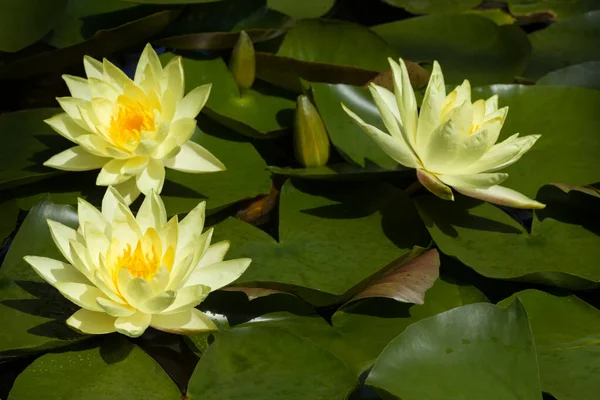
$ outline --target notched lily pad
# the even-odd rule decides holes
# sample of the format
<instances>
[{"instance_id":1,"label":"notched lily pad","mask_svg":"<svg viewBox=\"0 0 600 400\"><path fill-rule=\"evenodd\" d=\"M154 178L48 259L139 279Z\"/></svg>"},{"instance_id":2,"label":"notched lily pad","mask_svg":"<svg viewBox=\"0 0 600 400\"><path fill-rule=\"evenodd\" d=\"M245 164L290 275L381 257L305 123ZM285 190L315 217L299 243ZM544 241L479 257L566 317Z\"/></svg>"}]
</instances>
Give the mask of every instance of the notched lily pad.
<instances>
[{"instance_id":1,"label":"notched lily pad","mask_svg":"<svg viewBox=\"0 0 600 400\"><path fill-rule=\"evenodd\" d=\"M554 186L545 186L538 193L537 199L548 206L544 209L535 211L530 233L503 211L492 205L458 195L454 202L446 201L427 195L415 199L417 207L435 242L442 252L456 258L482 275L499 279L514 279L574 289L585 289L598 286L600 272L594 261L600 257L600 199L575 191L566 193Z\"/></svg>"},{"instance_id":2,"label":"notched lily pad","mask_svg":"<svg viewBox=\"0 0 600 400\"><path fill-rule=\"evenodd\" d=\"M249 257L253 259L252 266L235 282L241 286L246 286L248 282L262 282L261 286L292 290L309 302L319 305L333 304L355 295L350 291L358 284L378 273L390 262L410 252L414 246L426 247L429 240L408 198L403 192L384 183L358 183L351 186L330 183L308 185L299 181L291 181L284 185L281 192L278 241L259 229L235 219L229 219L216 226L214 240L228 239L232 241L231 257Z\"/></svg>"}]
</instances>

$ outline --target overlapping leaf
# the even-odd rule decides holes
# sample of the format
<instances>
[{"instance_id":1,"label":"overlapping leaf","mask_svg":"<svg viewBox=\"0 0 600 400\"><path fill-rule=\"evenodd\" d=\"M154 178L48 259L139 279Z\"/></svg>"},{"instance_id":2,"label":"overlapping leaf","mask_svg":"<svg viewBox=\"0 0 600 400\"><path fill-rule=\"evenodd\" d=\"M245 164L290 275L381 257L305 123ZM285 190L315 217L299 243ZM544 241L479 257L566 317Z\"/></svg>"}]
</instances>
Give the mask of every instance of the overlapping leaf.
<instances>
[{"instance_id":1,"label":"overlapping leaf","mask_svg":"<svg viewBox=\"0 0 600 400\"><path fill-rule=\"evenodd\" d=\"M281 192L278 241L262 231L238 220L229 219L215 227L216 240L227 239L232 241L231 257L238 257L242 254L253 259L252 266L236 282L241 285L250 282L266 282L272 284L292 285L302 297L315 304L331 304L348 295L348 291L364 280L374 275L393 260L408 253L413 246L427 246L428 239L409 200L403 192L384 183L358 183L350 187L338 184L312 185L292 181L285 184Z\"/></svg>"},{"instance_id":2,"label":"overlapping leaf","mask_svg":"<svg viewBox=\"0 0 600 400\"><path fill-rule=\"evenodd\" d=\"M500 305L506 306L518 299L522 302L528 316L536 346L543 390L551 394L559 400L593 400L600 390L600 383L596 377L600 368L599 356L600 352L600 342L598 334L600 330L600 311L574 295L560 297L536 290L527 290L518 293L502 301Z\"/></svg>"}]
</instances>

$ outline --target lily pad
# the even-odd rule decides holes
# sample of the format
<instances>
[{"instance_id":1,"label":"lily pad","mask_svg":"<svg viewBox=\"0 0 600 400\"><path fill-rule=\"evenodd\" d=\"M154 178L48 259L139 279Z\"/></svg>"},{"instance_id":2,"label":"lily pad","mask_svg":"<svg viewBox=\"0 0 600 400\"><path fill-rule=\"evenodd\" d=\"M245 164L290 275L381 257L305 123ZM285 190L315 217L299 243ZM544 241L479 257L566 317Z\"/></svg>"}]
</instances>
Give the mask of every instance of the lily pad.
<instances>
[{"instance_id":1,"label":"lily pad","mask_svg":"<svg viewBox=\"0 0 600 400\"><path fill-rule=\"evenodd\" d=\"M17 186L25 183L60 174L63 172L42 166L48 158L70 147L70 142L55 133L43 120L57 114L61 110L53 108L46 109L36 109L0 114L0 135L11 140L5 140L0 149L0 157L4 166L0 170L0 189Z\"/></svg>"},{"instance_id":2,"label":"lily pad","mask_svg":"<svg viewBox=\"0 0 600 400\"><path fill-rule=\"evenodd\" d=\"M322 399L346 398L356 385L356 377L341 360L322 347L309 340L282 329L271 327L241 327L215 334L215 342L205 351L190 380L187 394L190 398L215 399L231 399L262 400L266 398L276 398L280 400Z\"/></svg>"},{"instance_id":3,"label":"lily pad","mask_svg":"<svg viewBox=\"0 0 600 400\"><path fill-rule=\"evenodd\" d=\"M480 0L455 0L451 1L443 0L431 0L427 1L419 0L383 0L387 3L394 6L403 8L412 13L417 14L444 13L453 13L465 11L476 7L483 2Z\"/></svg>"},{"instance_id":4,"label":"lily pad","mask_svg":"<svg viewBox=\"0 0 600 400\"><path fill-rule=\"evenodd\" d=\"M122 400L141 398L151 400L177 400L181 395L176 385L155 361L139 347L120 336L110 335L93 344L88 344L57 353L46 354L38 358L18 376L9 395L8 400L28 399L53 400L107 399Z\"/></svg>"},{"instance_id":5,"label":"lily pad","mask_svg":"<svg viewBox=\"0 0 600 400\"><path fill-rule=\"evenodd\" d=\"M212 83L211 94L203 112L220 123L242 134L252 137L263 138L276 135L293 125L293 111L295 107L295 102L290 94L272 86L257 81L250 90L241 93L232 75L224 61L220 58L206 59L183 57L183 66L186 76L185 82L187 91L204 84ZM173 54L166 54L160 57L165 62L172 58Z\"/></svg>"},{"instance_id":6,"label":"lily pad","mask_svg":"<svg viewBox=\"0 0 600 400\"><path fill-rule=\"evenodd\" d=\"M7 0L0 3L0 25L2 28L0 35L0 51L7 52L16 52L34 43L39 40L54 27L64 12L67 6L67 0L31 0L24 2L17 0Z\"/></svg>"},{"instance_id":7,"label":"lily pad","mask_svg":"<svg viewBox=\"0 0 600 400\"><path fill-rule=\"evenodd\" d=\"M546 73L572 65L589 61L600 60L600 48L596 45L600 40L600 10L582 14L554 24L542 30L534 32L529 35L533 50L531 57L531 61L524 74L528 78L536 79L541 77Z\"/></svg>"},{"instance_id":8,"label":"lily pad","mask_svg":"<svg viewBox=\"0 0 600 400\"><path fill-rule=\"evenodd\" d=\"M536 290L525 290L499 303L503 306L507 306L517 298L523 303L529 319L536 346L543 390L551 394L558 400L594 400L600 391L600 383L597 378L600 371L600 341L598 337L600 330L600 311L574 295L560 297Z\"/></svg>"},{"instance_id":9,"label":"lily pad","mask_svg":"<svg viewBox=\"0 0 600 400\"><path fill-rule=\"evenodd\" d=\"M500 9L477 9L465 11L465 13L477 15L488 19L492 21L498 25L506 25L513 24L516 20L516 18Z\"/></svg>"},{"instance_id":10,"label":"lily pad","mask_svg":"<svg viewBox=\"0 0 600 400\"><path fill-rule=\"evenodd\" d=\"M269 8L290 16L297 19L310 18L317 18L322 16L328 12L332 8L335 3L335 0L306 0L302 1L292 0L267 0L267 5Z\"/></svg>"},{"instance_id":11,"label":"lily pad","mask_svg":"<svg viewBox=\"0 0 600 400\"><path fill-rule=\"evenodd\" d=\"M504 185L530 196L534 196L541 186L552 183L566 183L580 186L600 181L600 160L597 156L600 152L600 115L596 104L600 104L600 92L582 88L512 85L494 85L473 90L475 98L487 98L494 94L498 94L500 107L509 106L508 116L502 130L500 141L517 132L521 135L538 134L542 135L530 151L525 154L518 162L502 170L510 175Z\"/></svg>"},{"instance_id":12,"label":"lily pad","mask_svg":"<svg viewBox=\"0 0 600 400\"><path fill-rule=\"evenodd\" d=\"M600 90L600 61L591 61L580 64L573 65L554 71L550 72L538 80L536 85L553 86L574 86Z\"/></svg>"},{"instance_id":13,"label":"lily pad","mask_svg":"<svg viewBox=\"0 0 600 400\"><path fill-rule=\"evenodd\" d=\"M517 301L508 309L489 304L473 304L460 307L415 323L409 327L386 347L367 378L367 384L404 400L418 400L426 398L432 400L463 399L516 400L541 400L542 398L534 343L526 312L521 303Z\"/></svg>"},{"instance_id":14,"label":"lily pad","mask_svg":"<svg viewBox=\"0 0 600 400\"><path fill-rule=\"evenodd\" d=\"M0 76L6 79L21 79L40 74L61 73L73 65L79 64L85 55L97 58L102 58L112 53L144 42L149 38L162 30L179 16L180 10L174 10L161 11L136 20L131 21L111 29L100 30L87 40L64 48L42 52L28 57L21 58L16 61L0 65Z\"/></svg>"},{"instance_id":15,"label":"lily pad","mask_svg":"<svg viewBox=\"0 0 600 400\"><path fill-rule=\"evenodd\" d=\"M73 227L77 227L77 214L71 207L54 205L50 200L45 199L30 211L14 239L0 270L0 320L11 322L4 324L0 334L0 358L44 349L64 346L87 337L72 331L64 322L79 308L67 300L55 289L40 278L37 274L22 258L27 255L43 256L58 259L62 258L51 237L46 220L51 219Z\"/></svg>"},{"instance_id":16,"label":"lily pad","mask_svg":"<svg viewBox=\"0 0 600 400\"><path fill-rule=\"evenodd\" d=\"M540 13L549 13L554 19L559 20L567 19L592 10L600 9L600 4L594 0L577 0L559 1L537 0L507 0L510 13L516 16L527 16Z\"/></svg>"},{"instance_id":17,"label":"lily pad","mask_svg":"<svg viewBox=\"0 0 600 400\"><path fill-rule=\"evenodd\" d=\"M454 202L446 201L427 195L416 198L417 207L434 241L442 252L456 258L482 275L493 278L530 281L574 289L583 289L596 286L600 279L600 273L594 261L600 257L600 206L600 199L577 191L565 192L554 186L546 186L538 192L537 200L547 204L546 208L535 212L530 233L503 211L492 205L458 195Z\"/></svg>"},{"instance_id":18,"label":"lily pad","mask_svg":"<svg viewBox=\"0 0 600 400\"><path fill-rule=\"evenodd\" d=\"M402 303L389 298L371 298L350 303L339 310L332 316L332 323L337 334L354 349L354 353L348 353L349 363L355 366L361 372L370 368L388 343L412 324L423 319L463 305L487 301L484 295L472 286L452 283L439 278L425 294L425 299L422 305L416 304Z\"/></svg>"},{"instance_id":19,"label":"lily pad","mask_svg":"<svg viewBox=\"0 0 600 400\"><path fill-rule=\"evenodd\" d=\"M385 154L381 149L343 110L341 106L342 102L361 117L364 121L381 129L385 130L380 114L371 97L368 89L340 84L313 83L312 88L316 106L326 126L331 142L348 161L368 169L372 166L395 171L398 167L398 163Z\"/></svg>"},{"instance_id":20,"label":"lily pad","mask_svg":"<svg viewBox=\"0 0 600 400\"><path fill-rule=\"evenodd\" d=\"M226 165L227 171L204 174L191 174L167 169L165 185L161 194L169 215L188 212L203 200L207 200L207 211L210 213L242 200L269 193L272 183L264 161L249 141L204 117L198 117L200 127L190 139L206 148Z\"/></svg>"},{"instance_id":21,"label":"lily pad","mask_svg":"<svg viewBox=\"0 0 600 400\"><path fill-rule=\"evenodd\" d=\"M398 53L381 38L367 28L350 22L330 20L301 20L287 33L277 53L278 56L293 58L302 61L358 67L364 69L381 72L389 68L387 57L398 58Z\"/></svg>"},{"instance_id":22,"label":"lily pad","mask_svg":"<svg viewBox=\"0 0 600 400\"><path fill-rule=\"evenodd\" d=\"M252 282L264 282L274 285L288 285L304 299L316 305L333 304L353 295L350 291L358 284L381 271L387 264L410 252L413 246L426 247L429 240L407 196L402 191L383 183L357 183L351 186L329 182L322 184L291 181L285 183L281 192L279 224L279 242L261 230L238 220L228 219L216 226L214 241L227 239L233 242L229 257L249 257L253 259L252 266L235 282L243 287Z\"/></svg>"},{"instance_id":23,"label":"lily pad","mask_svg":"<svg viewBox=\"0 0 600 400\"><path fill-rule=\"evenodd\" d=\"M442 66L446 83L460 84L464 79L469 79L473 85L478 85L505 82L512 82L514 77L522 74L526 67L531 53L531 46L526 35L519 27L511 25L498 26L487 18L468 14L433 14L425 16L398 21L375 26L371 29L385 39L399 51L402 57L414 61L424 61L431 62L436 59Z\"/></svg>"},{"instance_id":24,"label":"lily pad","mask_svg":"<svg viewBox=\"0 0 600 400\"><path fill-rule=\"evenodd\" d=\"M90 38L100 29L108 29L113 28L131 21L149 15L148 9L142 13L140 9L132 10L137 5L117 0L69 0L67 7L65 12L50 34L47 42L51 45L58 48L62 48L74 45L82 42Z\"/></svg>"}]
</instances>

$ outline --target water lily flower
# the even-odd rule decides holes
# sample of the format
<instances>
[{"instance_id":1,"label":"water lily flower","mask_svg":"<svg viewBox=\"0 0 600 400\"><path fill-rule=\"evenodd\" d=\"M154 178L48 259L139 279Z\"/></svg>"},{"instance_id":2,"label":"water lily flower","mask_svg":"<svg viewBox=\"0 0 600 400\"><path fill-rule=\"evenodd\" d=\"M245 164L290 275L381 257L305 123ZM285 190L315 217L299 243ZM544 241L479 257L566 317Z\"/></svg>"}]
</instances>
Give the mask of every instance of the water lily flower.
<instances>
[{"instance_id":1,"label":"water lily flower","mask_svg":"<svg viewBox=\"0 0 600 400\"><path fill-rule=\"evenodd\" d=\"M423 186L438 197L448 200L454 200L452 188L462 194L500 205L522 208L540 209L546 206L516 191L498 185L508 178L508 174L497 171L517 162L534 144L541 135L520 136L515 134L496 144L509 107L498 108L498 96L494 95L486 100L471 101L470 82L466 80L447 95L440 65L435 61L426 92L419 112L405 63L401 59L399 64L390 59L394 84L394 93L372 83L369 88L389 134L367 123L342 104L344 109L381 148L393 159L404 166L416 169L418 179Z\"/></svg>"},{"instance_id":2,"label":"water lily flower","mask_svg":"<svg viewBox=\"0 0 600 400\"><path fill-rule=\"evenodd\" d=\"M222 261L231 244L227 240L211 244L212 228L203 233L206 203L201 202L180 223L176 215L167 222L165 207L160 197L153 191L145 198L135 218L119 192L109 186L102 202L101 212L84 200L79 199L78 208L79 228L75 230L52 220L47 220L52 238L67 262L33 255L24 258L42 278L57 289L61 294L81 308L67 320L67 324L76 330L88 334L104 334L116 331L131 337L138 337L150 326L159 330L180 334L193 334L215 330L216 326L207 316L195 307L203 301L209 293L230 284L246 270L252 260L245 258Z\"/></svg>"},{"instance_id":3,"label":"water lily flower","mask_svg":"<svg viewBox=\"0 0 600 400\"><path fill-rule=\"evenodd\" d=\"M184 75L180 56L176 57L163 68L157 55L151 46L147 45L139 59L133 81L105 58L102 63L88 56L83 57L87 79L69 75L62 75L73 97L56 98L64 112L45 121L57 132L77 145L50 158L43 164L60 170L83 171L101 168L95 184L103 186L114 185L130 204L141 192L148 196L152 190L160 194L164 183L166 167L185 172L200 173L220 171L225 169L224 165L207 150L190 139L196 127L195 118L207 101L211 88L210 84L199 86L184 96Z\"/></svg>"}]
</instances>

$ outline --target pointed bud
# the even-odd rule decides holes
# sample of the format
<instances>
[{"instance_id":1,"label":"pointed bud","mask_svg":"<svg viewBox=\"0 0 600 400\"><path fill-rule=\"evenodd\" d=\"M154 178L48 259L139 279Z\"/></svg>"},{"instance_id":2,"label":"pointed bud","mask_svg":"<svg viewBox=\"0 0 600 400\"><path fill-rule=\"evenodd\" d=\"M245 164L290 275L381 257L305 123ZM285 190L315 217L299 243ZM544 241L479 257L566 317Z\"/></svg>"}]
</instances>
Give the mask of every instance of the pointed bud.
<instances>
[{"instance_id":1,"label":"pointed bud","mask_svg":"<svg viewBox=\"0 0 600 400\"><path fill-rule=\"evenodd\" d=\"M238 39L232 53L229 64L229 67L239 88L243 90L251 88L252 85L255 79L255 71L256 67L255 58L255 52L252 41L249 36L245 31L241 31Z\"/></svg>"},{"instance_id":2,"label":"pointed bud","mask_svg":"<svg viewBox=\"0 0 600 400\"><path fill-rule=\"evenodd\" d=\"M299 95L297 103L294 138L294 151L297 161L306 167L316 167L326 165L329 158L329 140L326 129L320 116L317 110L306 95Z\"/></svg>"}]
</instances>

